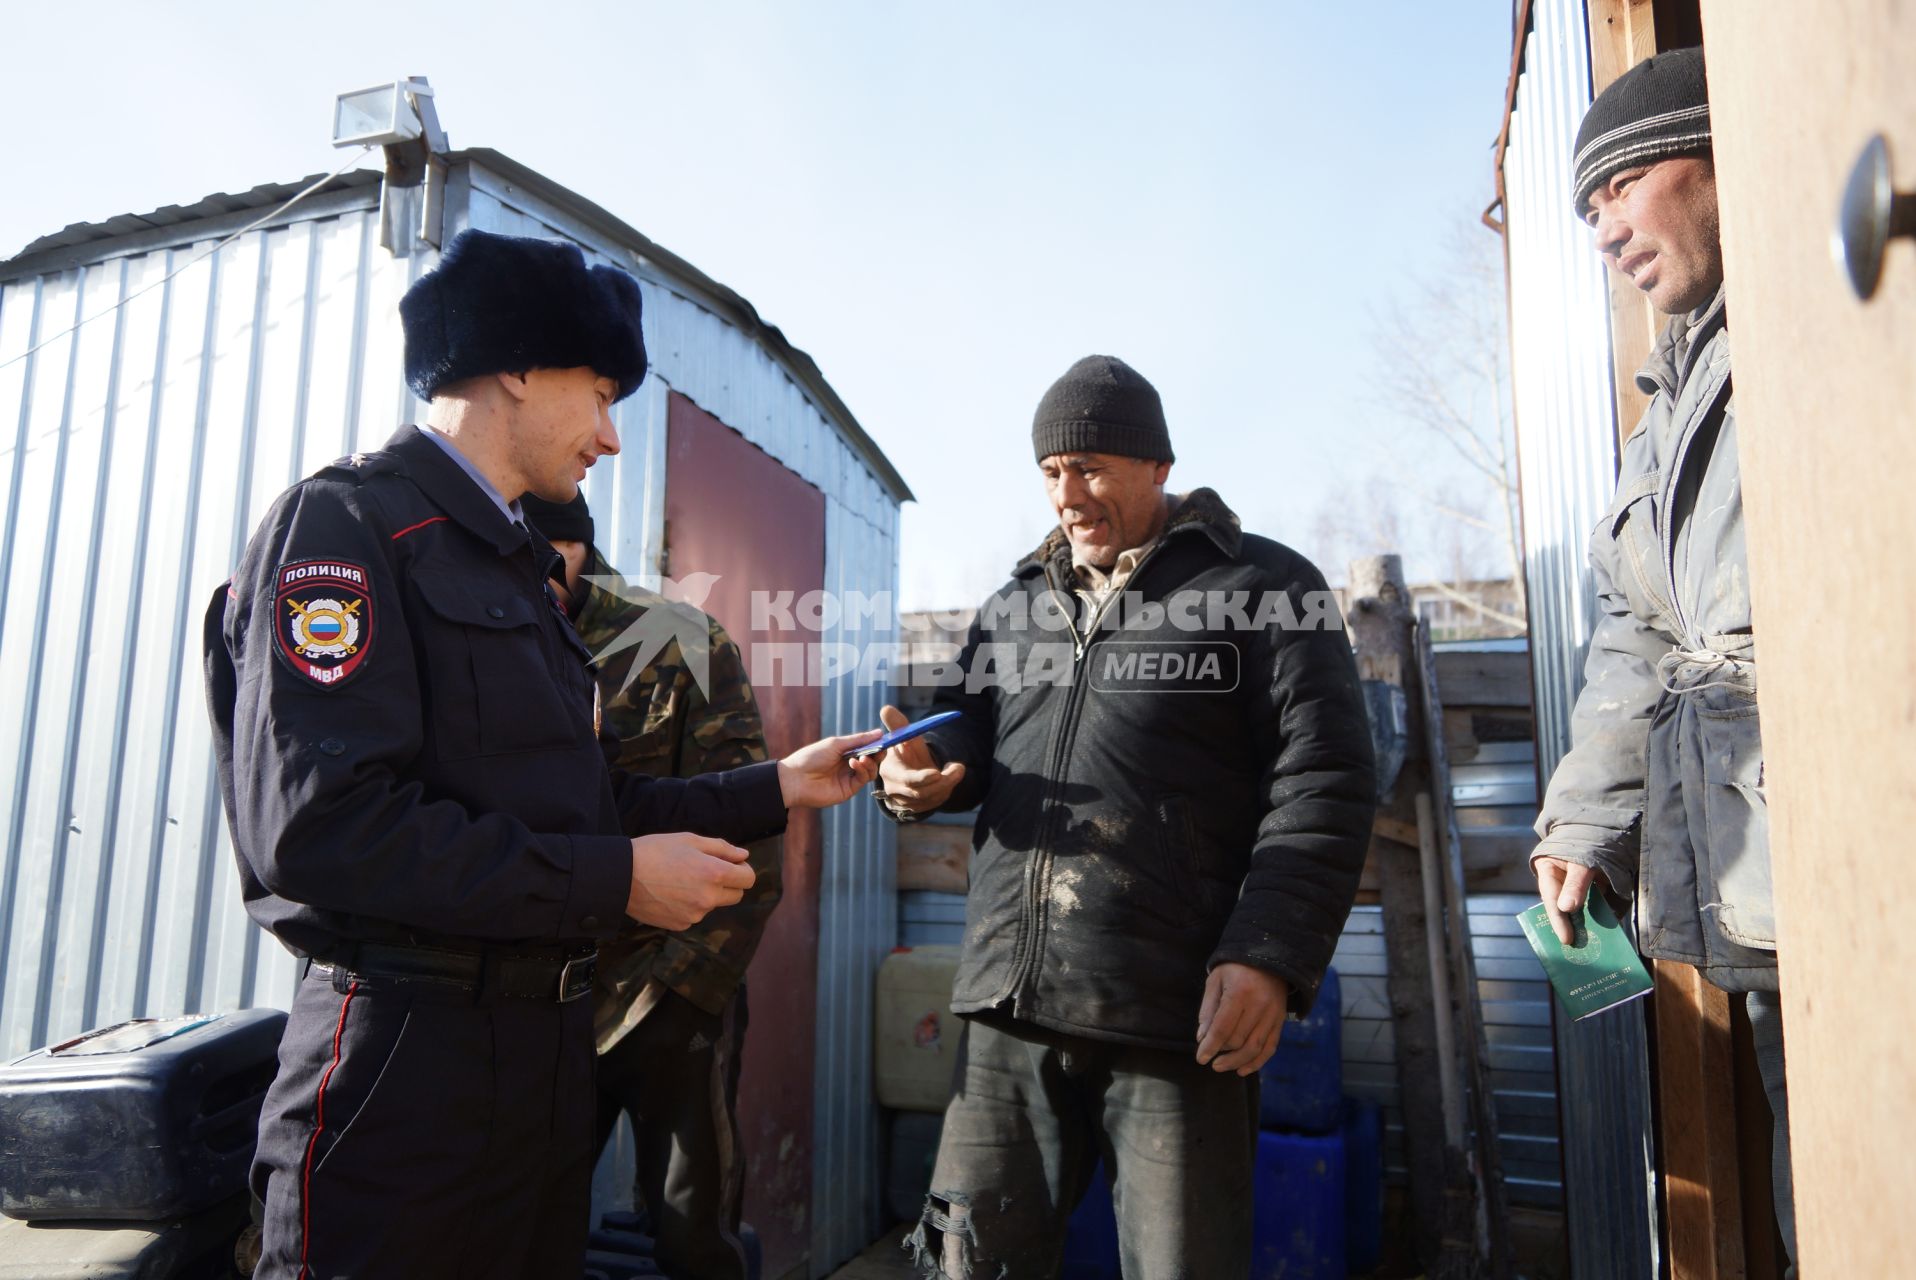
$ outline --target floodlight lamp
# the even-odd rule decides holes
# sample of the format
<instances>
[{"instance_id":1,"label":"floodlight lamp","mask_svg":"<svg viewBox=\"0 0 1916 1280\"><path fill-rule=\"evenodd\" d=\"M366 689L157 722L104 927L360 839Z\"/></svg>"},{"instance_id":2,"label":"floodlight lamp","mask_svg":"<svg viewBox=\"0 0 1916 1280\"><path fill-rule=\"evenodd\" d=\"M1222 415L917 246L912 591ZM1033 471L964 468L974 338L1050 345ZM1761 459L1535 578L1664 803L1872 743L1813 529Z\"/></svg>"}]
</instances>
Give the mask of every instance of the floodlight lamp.
<instances>
[{"instance_id":1,"label":"floodlight lamp","mask_svg":"<svg viewBox=\"0 0 1916 1280\"><path fill-rule=\"evenodd\" d=\"M404 79L342 94L337 96L332 143L336 147L375 145L387 146L420 138L426 129L414 97L430 97L432 90L424 81L415 79Z\"/></svg>"}]
</instances>

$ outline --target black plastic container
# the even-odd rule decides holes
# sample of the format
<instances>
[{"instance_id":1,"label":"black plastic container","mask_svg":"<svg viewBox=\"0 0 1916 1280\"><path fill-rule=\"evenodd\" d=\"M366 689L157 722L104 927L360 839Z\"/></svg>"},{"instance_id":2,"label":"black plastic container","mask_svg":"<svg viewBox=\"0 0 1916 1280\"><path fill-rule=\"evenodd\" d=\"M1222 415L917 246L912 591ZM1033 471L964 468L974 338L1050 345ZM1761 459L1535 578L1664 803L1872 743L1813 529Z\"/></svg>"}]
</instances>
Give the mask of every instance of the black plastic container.
<instances>
[{"instance_id":1,"label":"black plastic container","mask_svg":"<svg viewBox=\"0 0 1916 1280\"><path fill-rule=\"evenodd\" d=\"M162 1220L191 1214L243 1191L254 1151L260 1108L276 1071L276 1053L287 1015L269 1009L122 1023L33 1053L0 1068L0 1213L23 1220Z\"/></svg>"}]
</instances>

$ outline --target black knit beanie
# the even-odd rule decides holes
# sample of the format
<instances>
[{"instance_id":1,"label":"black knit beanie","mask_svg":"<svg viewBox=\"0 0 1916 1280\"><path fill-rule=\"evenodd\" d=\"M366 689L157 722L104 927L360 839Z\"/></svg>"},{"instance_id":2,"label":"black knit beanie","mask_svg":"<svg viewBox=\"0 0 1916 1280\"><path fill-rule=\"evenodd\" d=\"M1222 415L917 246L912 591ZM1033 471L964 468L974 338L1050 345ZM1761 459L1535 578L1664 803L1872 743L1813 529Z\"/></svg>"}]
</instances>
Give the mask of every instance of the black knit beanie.
<instances>
[{"instance_id":1,"label":"black knit beanie","mask_svg":"<svg viewBox=\"0 0 1916 1280\"><path fill-rule=\"evenodd\" d=\"M1573 163L1573 206L1579 219L1588 218L1590 194L1621 170L1671 157L1711 154L1711 128L1702 48L1690 47L1653 55L1625 72L1598 96L1587 112L1576 135Z\"/></svg>"},{"instance_id":2,"label":"black knit beanie","mask_svg":"<svg viewBox=\"0 0 1916 1280\"><path fill-rule=\"evenodd\" d=\"M548 542L575 541L591 546L594 542L594 523L582 490L568 503L553 503L529 493L520 498L521 508L529 522Z\"/></svg>"},{"instance_id":3,"label":"black knit beanie","mask_svg":"<svg viewBox=\"0 0 1916 1280\"><path fill-rule=\"evenodd\" d=\"M1037 459L1068 453L1103 453L1169 462L1175 460L1160 399L1155 387L1129 366L1115 357L1095 355L1080 359L1047 390L1038 407L1033 423L1033 441Z\"/></svg>"},{"instance_id":4,"label":"black knit beanie","mask_svg":"<svg viewBox=\"0 0 1916 1280\"><path fill-rule=\"evenodd\" d=\"M459 234L443 252L438 266L415 282L401 299L407 385L421 398L430 399L441 386L484 374L587 367L618 384L618 400L634 392L645 376L647 361L641 329L641 297L638 282L625 272L606 265L588 266L577 244L468 230Z\"/></svg>"}]
</instances>

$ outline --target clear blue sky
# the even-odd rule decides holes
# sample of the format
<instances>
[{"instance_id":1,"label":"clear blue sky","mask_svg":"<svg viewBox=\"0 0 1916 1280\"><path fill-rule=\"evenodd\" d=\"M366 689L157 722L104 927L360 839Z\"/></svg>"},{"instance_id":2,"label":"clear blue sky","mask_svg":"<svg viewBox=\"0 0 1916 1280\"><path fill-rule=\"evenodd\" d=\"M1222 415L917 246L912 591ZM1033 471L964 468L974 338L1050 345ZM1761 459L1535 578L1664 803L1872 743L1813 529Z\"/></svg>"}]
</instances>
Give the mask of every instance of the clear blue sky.
<instances>
[{"instance_id":1,"label":"clear blue sky","mask_svg":"<svg viewBox=\"0 0 1916 1280\"><path fill-rule=\"evenodd\" d=\"M1252 528L1311 552L1312 518L1328 493L1356 491L1382 459L1424 447L1366 397L1375 373L1370 317L1402 293L1409 276L1439 271L1454 228L1488 203L1512 12L1503 2L1334 4L928 3L811 0L793 3L301 6L194 4L163 20L153 4L17 8L9 15L0 116L7 121L0 257L59 227L327 170L340 160L327 143L334 94L404 74L428 75L454 146L493 146L593 199L747 297L817 363L919 496L904 518L903 603L908 607L973 603L1051 524L1029 448L1030 414L1049 382L1087 352L1121 355L1161 389L1179 456L1172 487L1214 486Z\"/></svg>"}]
</instances>

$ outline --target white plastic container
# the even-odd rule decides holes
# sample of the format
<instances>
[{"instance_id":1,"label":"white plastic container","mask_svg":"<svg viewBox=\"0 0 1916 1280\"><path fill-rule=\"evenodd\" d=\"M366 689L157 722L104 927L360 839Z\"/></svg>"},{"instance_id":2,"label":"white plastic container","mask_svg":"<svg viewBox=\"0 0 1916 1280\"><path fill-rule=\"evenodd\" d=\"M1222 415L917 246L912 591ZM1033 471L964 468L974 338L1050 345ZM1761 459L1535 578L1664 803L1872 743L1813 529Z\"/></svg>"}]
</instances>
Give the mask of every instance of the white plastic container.
<instances>
[{"instance_id":1,"label":"white plastic container","mask_svg":"<svg viewBox=\"0 0 1916 1280\"><path fill-rule=\"evenodd\" d=\"M881 1106L908 1111L943 1113L951 1096L963 1022L949 1009L960 948L950 944L898 949L883 961L878 974L874 1032L876 1088Z\"/></svg>"}]
</instances>

